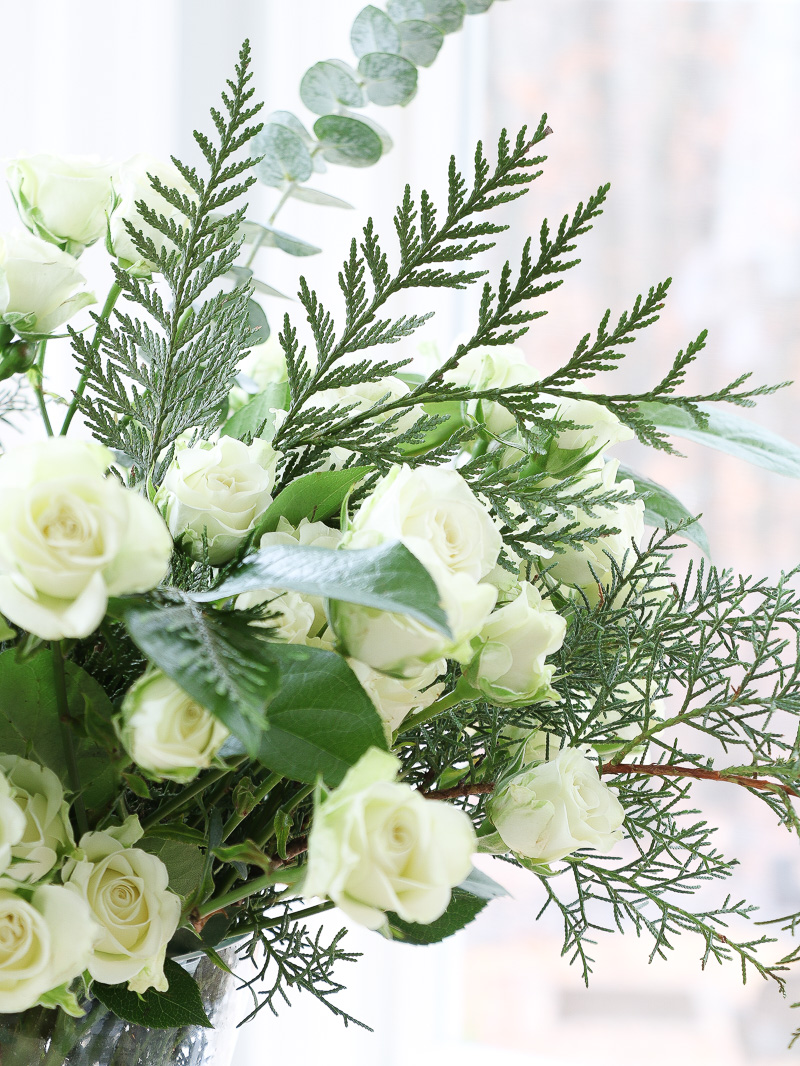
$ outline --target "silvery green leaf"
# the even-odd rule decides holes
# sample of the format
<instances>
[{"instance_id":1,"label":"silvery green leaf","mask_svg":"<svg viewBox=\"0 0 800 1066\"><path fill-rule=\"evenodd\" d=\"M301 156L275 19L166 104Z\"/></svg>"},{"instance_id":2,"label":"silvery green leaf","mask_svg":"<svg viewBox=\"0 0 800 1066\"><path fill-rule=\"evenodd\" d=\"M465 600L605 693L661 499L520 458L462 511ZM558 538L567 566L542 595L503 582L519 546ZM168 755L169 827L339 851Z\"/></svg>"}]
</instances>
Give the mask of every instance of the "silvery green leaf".
<instances>
[{"instance_id":1,"label":"silvery green leaf","mask_svg":"<svg viewBox=\"0 0 800 1066\"><path fill-rule=\"evenodd\" d=\"M277 247L288 254L296 256L307 256L317 254L322 250L318 247L293 236L285 232L268 226L264 226L265 234L262 242L265 247Z\"/></svg>"},{"instance_id":2,"label":"silvery green leaf","mask_svg":"<svg viewBox=\"0 0 800 1066\"><path fill-rule=\"evenodd\" d=\"M264 295L284 299L292 299L289 296L266 283L257 279L252 279L253 288Z\"/></svg>"},{"instance_id":3,"label":"silvery green leaf","mask_svg":"<svg viewBox=\"0 0 800 1066\"><path fill-rule=\"evenodd\" d=\"M314 125L315 134L323 146L322 153L325 159L332 163L357 167L371 166L378 161L383 151L381 139L368 123L362 120L342 115L323 115Z\"/></svg>"},{"instance_id":4,"label":"silvery green leaf","mask_svg":"<svg viewBox=\"0 0 800 1066\"><path fill-rule=\"evenodd\" d=\"M399 23L398 28L401 38L401 55L418 66L427 67L433 64L444 41L443 35L439 29L431 24L422 20L412 20Z\"/></svg>"},{"instance_id":5,"label":"silvery green leaf","mask_svg":"<svg viewBox=\"0 0 800 1066\"><path fill-rule=\"evenodd\" d=\"M673 495L661 485L625 467L619 466L619 478L629 478L634 482L635 490L644 496L646 524L663 529L668 522L671 527L683 522L691 520L691 524L682 530L680 535L695 543L709 558L711 553L706 533L693 514Z\"/></svg>"},{"instance_id":6,"label":"silvery green leaf","mask_svg":"<svg viewBox=\"0 0 800 1066\"><path fill-rule=\"evenodd\" d=\"M324 115L337 110L340 106L353 107L362 107L366 102L364 91L359 82L356 73L342 63L330 60L317 63L306 72L301 81L300 94L302 102L314 113Z\"/></svg>"},{"instance_id":7,"label":"silvery green leaf","mask_svg":"<svg viewBox=\"0 0 800 1066\"><path fill-rule=\"evenodd\" d=\"M426 14L425 6L422 0L388 0L387 6L387 10L390 17L397 22L408 20L424 19Z\"/></svg>"},{"instance_id":8,"label":"silvery green leaf","mask_svg":"<svg viewBox=\"0 0 800 1066\"><path fill-rule=\"evenodd\" d=\"M660 428L670 433L727 453L750 463L773 471L788 477L800 478L800 447L752 421L741 417L712 403L701 403L697 405L708 418L706 426L700 426L689 412L673 405L644 401L638 405L640 413Z\"/></svg>"},{"instance_id":9,"label":"silvery green leaf","mask_svg":"<svg viewBox=\"0 0 800 1066\"><path fill-rule=\"evenodd\" d=\"M376 133L380 140L383 152L389 152L393 147L393 141L387 130L373 119L366 115L358 115L344 110L342 113L345 117L353 118L363 123Z\"/></svg>"},{"instance_id":10,"label":"silvery green leaf","mask_svg":"<svg viewBox=\"0 0 800 1066\"><path fill-rule=\"evenodd\" d=\"M381 106L407 105L413 98L417 88L417 71L414 64L398 55L383 53L371 53L362 57L359 63L359 72L366 80L366 92L371 102Z\"/></svg>"},{"instance_id":11,"label":"silvery green leaf","mask_svg":"<svg viewBox=\"0 0 800 1066\"><path fill-rule=\"evenodd\" d=\"M327 206L348 209L353 209L353 205L339 198L319 190L314 189L307 186L297 186L291 190L290 196L296 199L306 202L323 206Z\"/></svg>"},{"instance_id":12,"label":"silvery green leaf","mask_svg":"<svg viewBox=\"0 0 800 1066\"><path fill-rule=\"evenodd\" d=\"M394 22L382 11L373 5L369 5L360 11L353 24L350 36L351 43L354 53L360 58L370 53L382 52L398 54L400 50L400 36Z\"/></svg>"},{"instance_id":13,"label":"silvery green leaf","mask_svg":"<svg viewBox=\"0 0 800 1066\"><path fill-rule=\"evenodd\" d=\"M313 138L303 124L293 113L286 111L275 111L270 114L266 120L266 124L274 124L284 126L301 138L307 146L312 147L314 142Z\"/></svg>"},{"instance_id":14,"label":"silvery green leaf","mask_svg":"<svg viewBox=\"0 0 800 1066\"><path fill-rule=\"evenodd\" d=\"M266 314L261 306L255 300L251 299L247 302L248 316L248 326L252 335L249 344L257 344L267 340L270 334L270 329Z\"/></svg>"},{"instance_id":15,"label":"silvery green leaf","mask_svg":"<svg viewBox=\"0 0 800 1066\"><path fill-rule=\"evenodd\" d=\"M269 124L252 139L251 151L254 156L264 156L255 168L260 180L269 186L280 187L286 182L304 182L310 177L313 169L310 152L300 137L285 126L276 124Z\"/></svg>"},{"instance_id":16,"label":"silvery green leaf","mask_svg":"<svg viewBox=\"0 0 800 1066\"><path fill-rule=\"evenodd\" d=\"M484 13L489 10L494 0L462 0L467 15L478 14Z\"/></svg>"},{"instance_id":17,"label":"silvery green leaf","mask_svg":"<svg viewBox=\"0 0 800 1066\"><path fill-rule=\"evenodd\" d=\"M465 13L465 6L462 0L423 0L425 11L424 19L433 24L445 35L460 30L462 26Z\"/></svg>"}]
</instances>

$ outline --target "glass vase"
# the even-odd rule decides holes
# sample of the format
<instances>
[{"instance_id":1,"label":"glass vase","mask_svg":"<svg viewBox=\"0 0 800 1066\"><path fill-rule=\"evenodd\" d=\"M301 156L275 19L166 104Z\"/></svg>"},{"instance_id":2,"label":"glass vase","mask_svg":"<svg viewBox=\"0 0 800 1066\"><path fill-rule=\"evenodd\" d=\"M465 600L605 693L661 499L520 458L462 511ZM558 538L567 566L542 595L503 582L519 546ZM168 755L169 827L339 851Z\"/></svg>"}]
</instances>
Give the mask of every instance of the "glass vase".
<instances>
[{"instance_id":1,"label":"glass vase","mask_svg":"<svg viewBox=\"0 0 800 1066\"><path fill-rule=\"evenodd\" d=\"M88 1000L84 1017L72 1019L62 1011L37 1008L15 1015L0 1015L0 1066L229 1066L236 1043L236 1024L242 1015L236 1006L235 979L203 957L182 963L194 976L199 985L206 1012L214 1028L192 1026L170 1029L150 1029L123 1021L96 1000ZM233 952L220 952L227 963L233 960Z\"/></svg>"}]
</instances>

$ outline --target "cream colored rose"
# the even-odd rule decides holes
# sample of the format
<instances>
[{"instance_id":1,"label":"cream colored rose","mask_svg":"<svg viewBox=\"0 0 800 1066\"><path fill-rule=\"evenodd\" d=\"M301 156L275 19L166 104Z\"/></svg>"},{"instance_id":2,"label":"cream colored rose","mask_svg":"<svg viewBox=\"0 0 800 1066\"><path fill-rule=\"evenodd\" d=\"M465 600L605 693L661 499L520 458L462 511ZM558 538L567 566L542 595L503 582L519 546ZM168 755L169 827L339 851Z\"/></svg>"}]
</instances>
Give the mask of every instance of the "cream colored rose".
<instances>
[{"instance_id":1,"label":"cream colored rose","mask_svg":"<svg viewBox=\"0 0 800 1066\"><path fill-rule=\"evenodd\" d=\"M344 544L352 548L368 547L390 540L400 541L425 565L436 561L453 574L463 574L478 582L496 566L502 543L500 532L487 507L480 501L457 471L445 467L419 466L413 469L404 465L395 467L381 479L355 516Z\"/></svg>"},{"instance_id":2,"label":"cream colored rose","mask_svg":"<svg viewBox=\"0 0 800 1066\"><path fill-rule=\"evenodd\" d=\"M95 159L41 154L12 160L7 169L8 182L23 222L36 235L76 255L104 236L114 201L112 182L113 166Z\"/></svg>"},{"instance_id":3,"label":"cream colored rose","mask_svg":"<svg viewBox=\"0 0 800 1066\"><path fill-rule=\"evenodd\" d=\"M5 873L11 864L12 856L12 850L22 839L26 830L26 819L24 813L15 800L11 785L5 775L0 772L0 874Z\"/></svg>"},{"instance_id":4,"label":"cream colored rose","mask_svg":"<svg viewBox=\"0 0 800 1066\"><path fill-rule=\"evenodd\" d=\"M180 898L169 890L167 868L159 858L134 847L127 847L111 832L89 832L80 839L78 855L64 864L62 875L66 888L86 902L102 932L85 967L96 981L108 984L128 983L129 990L142 993L151 987L165 992L169 986L163 968L167 944L176 931L180 919L181 905Z\"/></svg>"},{"instance_id":5,"label":"cream colored rose","mask_svg":"<svg viewBox=\"0 0 800 1066\"><path fill-rule=\"evenodd\" d=\"M409 386L399 378L388 376L376 382L361 382L333 389L324 390L314 394L309 401L310 406L328 409L335 407L350 408L346 413L347 417L363 413L373 407L401 399L411 391ZM395 432L401 433L413 427L420 414L412 408L399 411L399 415L395 425ZM380 424L392 416L398 414L397 410L377 414L370 420Z\"/></svg>"},{"instance_id":6,"label":"cream colored rose","mask_svg":"<svg viewBox=\"0 0 800 1066\"><path fill-rule=\"evenodd\" d=\"M444 683L434 683L447 669L447 659L440 659L426 666L419 674L406 678L395 678L375 670L366 664L354 659L348 659L349 664L364 689L372 701L382 720L387 741L391 744L392 736L409 714L427 708L439 698L445 687Z\"/></svg>"},{"instance_id":7,"label":"cream colored rose","mask_svg":"<svg viewBox=\"0 0 800 1066\"><path fill-rule=\"evenodd\" d=\"M58 777L53 771L33 761L14 755L0 755L0 766L9 784L14 802L23 815L25 825L22 837L11 850L15 861L6 873L16 880L31 883L41 880L61 861L62 857L74 849L75 841L69 818L69 806L64 797L64 790Z\"/></svg>"},{"instance_id":8,"label":"cream colored rose","mask_svg":"<svg viewBox=\"0 0 800 1066\"><path fill-rule=\"evenodd\" d=\"M603 452L607 448L619 443L633 439L636 434L627 426L608 408L589 399L578 399L541 395L540 400L555 402L556 406L554 410L548 412L548 416L564 421L569 421L584 428L564 429L559 431L556 436L557 448L567 451Z\"/></svg>"},{"instance_id":9,"label":"cream colored rose","mask_svg":"<svg viewBox=\"0 0 800 1066\"><path fill-rule=\"evenodd\" d=\"M256 440L249 445L230 437L223 437L215 443L207 442L178 450L154 499L155 506L162 512L173 537L181 542L195 560L202 558L203 533L207 538L209 562L216 567L230 560L271 502L271 490L274 480L276 453L266 441Z\"/></svg>"},{"instance_id":10,"label":"cream colored rose","mask_svg":"<svg viewBox=\"0 0 800 1066\"><path fill-rule=\"evenodd\" d=\"M454 368L446 372L444 380L459 386L468 386L477 391L505 388L518 385L532 384L539 379L539 375L528 363L522 350L513 346L488 346L474 349L467 353ZM512 413L497 402L482 400L468 404L471 411L480 417L492 434L503 435L516 427L516 421Z\"/></svg>"},{"instance_id":11,"label":"cream colored rose","mask_svg":"<svg viewBox=\"0 0 800 1066\"><path fill-rule=\"evenodd\" d=\"M94 295L86 290L86 280L77 268L75 259L52 244L24 230L20 230L0 235L0 321L12 326L18 334L36 336L53 334L81 308L96 302Z\"/></svg>"},{"instance_id":12,"label":"cream colored rose","mask_svg":"<svg viewBox=\"0 0 800 1066\"><path fill-rule=\"evenodd\" d=\"M115 722L122 744L136 765L152 776L182 782L191 781L201 770L210 766L216 754L230 734L223 723L184 692L178 685L159 670L151 667L126 693L120 713Z\"/></svg>"},{"instance_id":13,"label":"cream colored rose","mask_svg":"<svg viewBox=\"0 0 800 1066\"><path fill-rule=\"evenodd\" d=\"M487 813L504 843L511 851L540 863L549 863L566 857L579 849L589 847L606 854L622 836L624 811L615 794L599 777L596 765L575 748L566 747L548 760L528 768L501 784L487 806Z\"/></svg>"},{"instance_id":14,"label":"cream colored rose","mask_svg":"<svg viewBox=\"0 0 800 1066\"><path fill-rule=\"evenodd\" d=\"M633 545L639 545L644 532L644 502L640 499L634 499L635 487L631 479L615 483L618 461L606 462L601 471L590 473L573 491L580 491L587 487L596 488L596 492L621 492L631 497L630 502L623 502L615 506L598 505L593 507L594 514L590 515L577 507L575 516L580 528L590 530L605 526L615 528L620 531L579 546L568 545L562 553L557 553L547 562L549 579L582 590L591 605L598 603L600 598L599 585L608 586L612 583L615 566L626 574L637 559ZM554 532L570 520L559 516L548 528L548 532Z\"/></svg>"},{"instance_id":15,"label":"cream colored rose","mask_svg":"<svg viewBox=\"0 0 800 1066\"><path fill-rule=\"evenodd\" d=\"M21 893L17 882L0 878L0 1014L23 1012L34 1006L46 994L59 987L70 983L86 969L99 930L85 901L61 886L41 885Z\"/></svg>"},{"instance_id":16,"label":"cream colored rose","mask_svg":"<svg viewBox=\"0 0 800 1066\"><path fill-rule=\"evenodd\" d=\"M550 685L554 667L544 660L562 647L566 631L566 620L555 611L549 600L543 600L538 590L528 582L523 582L517 597L491 614L477 638L481 647L465 671L468 681L494 703L511 706L523 706L543 700L553 700L559 697Z\"/></svg>"},{"instance_id":17,"label":"cream colored rose","mask_svg":"<svg viewBox=\"0 0 800 1066\"><path fill-rule=\"evenodd\" d=\"M179 224L186 224L185 216L158 193L152 186L149 175L153 175L167 187L175 190L194 200L196 195L174 164L140 153L120 165L115 176L114 185L117 203L109 221L106 240L108 252L118 258L121 265L135 274L148 275L155 269L155 264L142 255L136 248L125 224L129 222L146 237L152 240L157 250L162 250L169 243L163 234L143 220L136 205L140 200L157 213Z\"/></svg>"},{"instance_id":18,"label":"cream colored rose","mask_svg":"<svg viewBox=\"0 0 800 1066\"><path fill-rule=\"evenodd\" d=\"M86 637L96 629L105 615L108 597L150 590L166 575L173 544L160 515L146 499L103 474L114 459L101 445L56 437L5 453L0 460L0 610L13 622L45 640Z\"/></svg>"},{"instance_id":19,"label":"cream colored rose","mask_svg":"<svg viewBox=\"0 0 800 1066\"><path fill-rule=\"evenodd\" d=\"M394 912L405 921L428 924L440 917L449 905L452 889L467 877L477 844L471 821L464 812L445 803L424 799L419 792L395 780L401 763L394 757L373 747L347 773L341 785L316 803L309 840L307 873L303 889L305 897L327 896L354 921L376 930L385 922L385 912Z\"/></svg>"}]
</instances>

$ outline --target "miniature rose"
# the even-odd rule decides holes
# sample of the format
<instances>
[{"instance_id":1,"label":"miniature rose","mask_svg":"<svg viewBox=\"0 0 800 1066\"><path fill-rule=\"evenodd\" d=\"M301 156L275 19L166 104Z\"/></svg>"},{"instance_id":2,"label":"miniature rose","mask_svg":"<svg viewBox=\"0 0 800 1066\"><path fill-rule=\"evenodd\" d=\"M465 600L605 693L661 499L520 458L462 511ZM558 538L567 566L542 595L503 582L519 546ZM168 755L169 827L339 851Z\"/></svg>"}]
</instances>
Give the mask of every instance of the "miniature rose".
<instances>
[{"instance_id":1,"label":"miniature rose","mask_svg":"<svg viewBox=\"0 0 800 1066\"><path fill-rule=\"evenodd\" d=\"M45 336L54 333L81 308L96 302L94 295L85 289L86 280L77 267L75 259L52 244L24 230L20 230L0 235L0 322L6 323L22 336Z\"/></svg>"},{"instance_id":2,"label":"miniature rose","mask_svg":"<svg viewBox=\"0 0 800 1066\"><path fill-rule=\"evenodd\" d=\"M151 667L126 693L120 713L115 722L122 744L135 764L150 775L184 783L192 780L200 770L210 766L216 754L230 734L223 723L183 691L178 685L159 670Z\"/></svg>"},{"instance_id":3,"label":"miniature rose","mask_svg":"<svg viewBox=\"0 0 800 1066\"><path fill-rule=\"evenodd\" d=\"M538 590L528 582L523 582L519 594L510 602L494 611L482 628L477 638L481 647L465 671L468 681L494 703L511 706L523 706L536 702L559 698L550 685L554 666L545 662L546 657L555 653L562 646L566 630L566 620L554 610L550 600L544 600Z\"/></svg>"},{"instance_id":4,"label":"miniature rose","mask_svg":"<svg viewBox=\"0 0 800 1066\"><path fill-rule=\"evenodd\" d=\"M444 683L435 683L437 678L447 671L447 660L441 659L427 665L420 673L407 678L395 678L375 670L366 664L350 658L349 664L379 713L383 723L387 741L391 742L392 736L409 714L430 706L444 691Z\"/></svg>"},{"instance_id":5,"label":"miniature rose","mask_svg":"<svg viewBox=\"0 0 800 1066\"><path fill-rule=\"evenodd\" d=\"M0 491L3 503L0 513L0 609L13 623L46 640L86 637L96 629L105 615L108 597L152 589L166 575L173 544L159 513L145 498L103 474L113 461L111 453L100 445L57 437L6 452L0 459Z\"/></svg>"},{"instance_id":6,"label":"miniature rose","mask_svg":"<svg viewBox=\"0 0 800 1066\"><path fill-rule=\"evenodd\" d=\"M94 159L41 154L12 160L7 169L8 182L22 219L31 232L73 254L77 254L104 236L114 201L112 182L113 166Z\"/></svg>"},{"instance_id":7,"label":"miniature rose","mask_svg":"<svg viewBox=\"0 0 800 1066\"><path fill-rule=\"evenodd\" d=\"M88 903L92 915L101 928L101 934L85 966L94 980L108 984L127 982L130 991L142 993L151 988L165 992L169 986L163 970L166 948L180 921L181 905L180 898L168 889L168 869L157 856L124 844L131 838L124 825L119 832L111 831L86 833L79 842L79 852L65 863L62 875L66 888Z\"/></svg>"},{"instance_id":8,"label":"miniature rose","mask_svg":"<svg viewBox=\"0 0 800 1066\"><path fill-rule=\"evenodd\" d=\"M216 567L230 560L243 540L249 535L271 501L276 453L264 440L254 440L249 446L231 437L223 437L215 443L207 442L178 450L154 499L154 503L163 514L172 535L196 559L202 559L204 534L210 563Z\"/></svg>"},{"instance_id":9,"label":"miniature rose","mask_svg":"<svg viewBox=\"0 0 800 1066\"><path fill-rule=\"evenodd\" d=\"M0 874L6 872L11 864L12 856L12 849L21 841L26 830L26 820L25 815L15 800L12 788L4 773L0 772Z\"/></svg>"},{"instance_id":10,"label":"miniature rose","mask_svg":"<svg viewBox=\"0 0 800 1066\"><path fill-rule=\"evenodd\" d=\"M572 429L565 428L558 431L556 438L557 447L564 451L602 452L607 448L619 443L633 439L635 435L610 409L589 399L577 399L565 397L551 397L543 395L539 398L548 401L552 400L556 404L555 409L547 413L553 418L574 423L576 428Z\"/></svg>"},{"instance_id":11,"label":"miniature rose","mask_svg":"<svg viewBox=\"0 0 800 1066\"><path fill-rule=\"evenodd\" d=\"M76 846L69 818L69 809L60 780L52 770L33 761L14 755L0 755L0 766L9 784L14 802L23 815L25 827L21 838L11 850L15 861L7 872L9 877L29 883L40 881Z\"/></svg>"},{"instance_id":12,"label":"miniature rose","mask_svg":"<svg viewBox=\"0 0 800 1066\"><path fill-rule=\"evenodd\" d=\"M308 867L304 888L305 896L328 896L353 920L374 930L384 924L386 911L394 912L405 921L429 924L442 915L450 902L452 889L468 875L477 843L471 821L464 812L445 803L424 799L419 792L395 780L400 764L393 756L372 748L348 772L340 786L317 800L309 838Z\"/></svg>"},{"instance_id":13,"label":"miniature rose","mask_svg":"<svg viewBox=\"0 0 800 1066\"><path fill-rule=\"evenodd\" d=\"M527 768L500 785L487 806L487 812L503 842L512 851L539 863L549 863L563 858L582 848L589 847L607 853L621 837L624 811L615 794L600 778L595 764L576 748L566 747L548 760Z\"/></svg>"},{"instance_id":14,"label":"miniature rose","mask_svg":"<svg viewBox=\"0 0 800 1066\"><path fill-rule=\"evenodd\" d=\"M510 345L482 347L473 349L460 359L457 365L445 373L444 380L459 386L468 386L475 391L479 391L531 384L538 380L539 375L528 363L522 350ZM516 419L509 410L497 402L481 400L470 404L470 408L484 421L490 432L501 435L515 429Z\"/></svg>"}]
</instances>

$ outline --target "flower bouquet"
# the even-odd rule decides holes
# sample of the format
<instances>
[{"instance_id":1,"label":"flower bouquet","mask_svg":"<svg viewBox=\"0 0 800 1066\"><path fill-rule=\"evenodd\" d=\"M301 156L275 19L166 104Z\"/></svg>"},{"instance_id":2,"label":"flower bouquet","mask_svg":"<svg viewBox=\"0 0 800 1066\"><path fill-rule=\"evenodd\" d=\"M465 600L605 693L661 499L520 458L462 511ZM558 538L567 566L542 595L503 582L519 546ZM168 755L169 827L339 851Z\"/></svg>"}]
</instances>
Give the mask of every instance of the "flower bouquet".
<instances>
[{"instance_id":1,"label":"flower bouquet","mask_svg":"<svg viewBox=\"0 0 800 1066\"><path fill-rule=\"evenodd\" d=\"M427 321L425 310L393 319L383 307L400 291L467 287L486 276L471 264L505 227L494 216L538 177L548 125L500 139L493 162L477 147L471 181L451 162L446 204L407 190L395 216L397 248L388 253L370 221L338 273L345 313L334 315L302 280L303 326L286 315L277 344L253 295L271 288L253 277L255 251L279 231L247 220L242 199L257 173L287 196L303 189L304 127L285 111L258 126L246 45L209 136L196 134L205 169L135 159L121 167L33 156L10 166L9 182L27 230L0 241L0 347L6 416L30 389L47 435L0 456L0 1063L198 1063L215 1051L205 1029L226 1018L225 987L247 984L256 1010L276 1007L292 986L311 993L347 1022L337 965L354 959L342 936L310 931L305 919L331 909L408 946L450 937L504 891L474 860L479 853L526 868L564 920L565 950L589 977L591 939L612 924L652 938L652 954L665 955L680 932L697 936L703 959L732 960L779 983L790 959L762 959L769 938L736 932L753 908L728 898L692 908L695 888L733 869L685 800L694 778L745 787L795 831L798 598L785 577L775 585L674 558L686 539L704 547L702 528L669 492L623 469L609 452L630 438L670 452L669 433L719 434L715 403L747 404L769 390L741 378L705 396L681 391L705 335L680 352L662 378L644 394L588 392L585 382L616 368L639 330L656 322L669 284L656 285L612 326L609 313L558 369L540 377L513 345L541 313L536 302L559 285L609 192L602 187L557 226L524 243L518 267L484 281L474 328L427 376L414 370L408 341ZM68 330L80 380L69 400L48 389L46 358L59 329L91 299L77 265L83 248L105 240L114 281L91 331ZM361 19L354 41L367 57L387 54L396 23L417 45L442 33L434 20L403 19L396 6ZM347 133L355 159L369 139L344 115L318 120L310 156L341 162ZM336 76L315 68L304 95L324 106ZM378 77L364 61L360 85L379 95L403 80ZM697 734L731 753L720 766L698 750Z\"/></svg>"}]
</instances>

